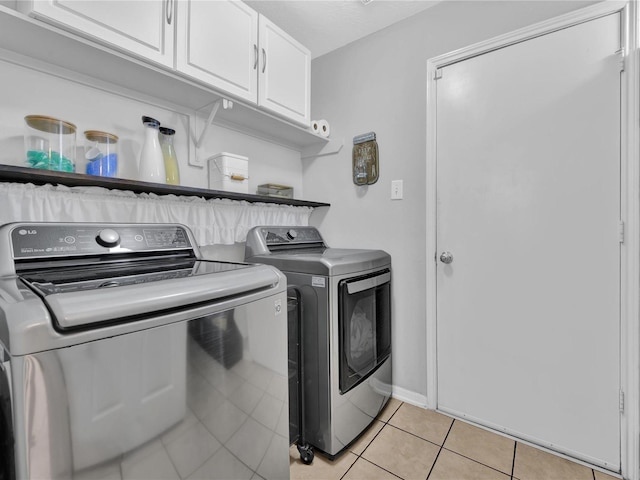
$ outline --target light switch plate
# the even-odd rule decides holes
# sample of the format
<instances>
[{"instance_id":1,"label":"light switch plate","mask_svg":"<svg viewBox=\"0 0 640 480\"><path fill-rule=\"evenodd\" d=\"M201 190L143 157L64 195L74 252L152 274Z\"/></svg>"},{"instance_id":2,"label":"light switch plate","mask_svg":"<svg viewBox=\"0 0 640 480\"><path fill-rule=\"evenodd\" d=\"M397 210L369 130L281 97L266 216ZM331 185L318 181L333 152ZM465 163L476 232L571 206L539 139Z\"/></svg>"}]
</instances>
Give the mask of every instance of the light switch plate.
<instances>
[{"instance_id":1,"label":"light switch plate","mask_svg":"<svg viewBox=\"0 0 640 480\"><path fill-rule=\"evenodd\" d=\"M399 200L403 199L403 180L393 180L391 183L391 199L394 200Z\"/></svg>"}]
</instances>

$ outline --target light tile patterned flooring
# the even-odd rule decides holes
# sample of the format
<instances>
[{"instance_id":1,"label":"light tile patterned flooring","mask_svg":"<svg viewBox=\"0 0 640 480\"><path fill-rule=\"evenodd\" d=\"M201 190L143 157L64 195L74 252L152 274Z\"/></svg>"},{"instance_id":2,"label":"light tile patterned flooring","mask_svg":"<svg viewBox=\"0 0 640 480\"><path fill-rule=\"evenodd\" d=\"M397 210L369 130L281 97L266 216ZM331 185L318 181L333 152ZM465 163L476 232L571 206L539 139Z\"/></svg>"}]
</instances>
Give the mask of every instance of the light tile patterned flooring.
<instances>
[{"instance_id":1,"label":"light tile patterned flooring","mask_svg":"<svg viewBox=\"0 0 640 480\"><path fill-rule=\"evenodd\" d=\"M416 480L614 480L614 477L513 440L441 414L392 399L374 423L363 436L333 462L318 454L311 465L304 465L300 460L295 445L290 448L290 468L292 480Z\"/></svg>"}]
</instances>

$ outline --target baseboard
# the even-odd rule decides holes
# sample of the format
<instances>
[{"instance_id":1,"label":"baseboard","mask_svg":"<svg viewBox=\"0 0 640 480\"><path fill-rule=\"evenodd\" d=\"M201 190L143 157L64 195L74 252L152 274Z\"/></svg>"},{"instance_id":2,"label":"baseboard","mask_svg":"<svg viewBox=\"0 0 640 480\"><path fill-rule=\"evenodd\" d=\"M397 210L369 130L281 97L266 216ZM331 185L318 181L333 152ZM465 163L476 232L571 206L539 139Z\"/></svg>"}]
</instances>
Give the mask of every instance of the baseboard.
<instances>
[{"instance_id":1,"label":"baseboard","mask_svg":"<svg viewBox=\"0 0 640 480\"><path fill-rule=\"evenodd\" d=\"M395 398L401 401L420 407L427 408L427 400L426 396L417 393L397 386L393 386L392 393L393 398Z\"/></svg>"}]
</instances>

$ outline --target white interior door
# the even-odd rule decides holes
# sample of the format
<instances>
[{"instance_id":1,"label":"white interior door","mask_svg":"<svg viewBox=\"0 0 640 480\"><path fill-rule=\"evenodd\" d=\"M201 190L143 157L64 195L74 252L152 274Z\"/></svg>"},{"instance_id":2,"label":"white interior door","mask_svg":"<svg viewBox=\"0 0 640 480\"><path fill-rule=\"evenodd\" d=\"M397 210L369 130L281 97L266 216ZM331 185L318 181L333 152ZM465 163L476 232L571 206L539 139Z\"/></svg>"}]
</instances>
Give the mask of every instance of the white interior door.
<instances>
[{"instance_id":1,"label":"white interior door","mask_svg":"<svg viewBox=\"0 0 640 480\"><path fill-rule=\"evenodd\" d=\"M620 14L613 14L443 67L437 85L437 256L449 251L454 259L449 265L437 260L437 342L438 408L616 471L620 469L620 130Z\"/></svg>"}]
</instances>

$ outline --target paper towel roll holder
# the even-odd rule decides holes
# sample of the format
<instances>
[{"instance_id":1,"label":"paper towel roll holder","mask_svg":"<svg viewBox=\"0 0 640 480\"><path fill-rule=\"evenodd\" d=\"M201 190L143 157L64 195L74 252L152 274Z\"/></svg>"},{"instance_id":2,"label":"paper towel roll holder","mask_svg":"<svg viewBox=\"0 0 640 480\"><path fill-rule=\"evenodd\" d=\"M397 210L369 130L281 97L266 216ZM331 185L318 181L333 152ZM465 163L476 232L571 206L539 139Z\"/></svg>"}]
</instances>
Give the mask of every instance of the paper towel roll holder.
<instances>
[{"instance_id":1,"label":"paper towel roll holder","mask_svg":"<svg viewBox=\"0 0 640 480\"><path fill-rule=\"evenodd\" d=\"M366 185L370 185L376 183L379 177L379 164L378 155L379 155L375 132L368 133L359 135L353 138L352 162L353 180L354 184L361 186Z\"/></svg>"}]
</instances>

